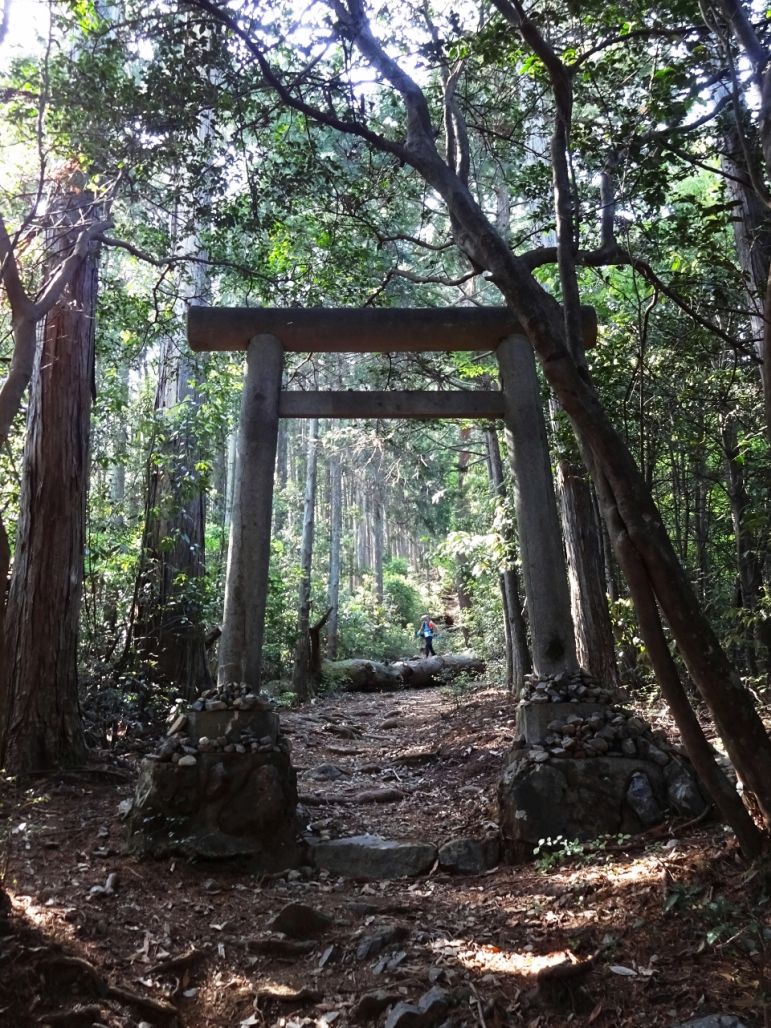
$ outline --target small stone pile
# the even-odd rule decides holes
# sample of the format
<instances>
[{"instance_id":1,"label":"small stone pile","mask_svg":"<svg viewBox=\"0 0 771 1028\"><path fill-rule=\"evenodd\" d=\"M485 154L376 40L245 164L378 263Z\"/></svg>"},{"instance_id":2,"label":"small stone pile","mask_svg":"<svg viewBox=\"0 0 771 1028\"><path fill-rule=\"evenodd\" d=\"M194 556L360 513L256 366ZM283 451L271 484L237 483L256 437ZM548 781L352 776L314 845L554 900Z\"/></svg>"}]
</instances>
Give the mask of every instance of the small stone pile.
<instances>
[{"instance_id":1,"label":"small stone pile","mask_svg":"<svg viewBox=\"0 0 771 1028\"><path fill-rule=\"evenodd\" d=\"M207 711L219 711L231 709L238 710L270 710L270 703L260 695L255 693L245 684L234 683L224 686L218 686L203 692L199 698L189 705L189 709L196 712Z\"/></svg>"},{"instance_id":2,"label":"small stone pile","mask_svg":"<svg viewBox=\"0 0 771 1028\"><path fill-rule=\"evenodd\" d=\"M669 761L671 755L664 750L670 746L659 733L654 734L648 725L640 718L618 706L614 705L585 715L573 714L556 718L547 724L546 733L541 744L530 748L529 758L538 763L545 761L552 757L587 758L609 756L639 757L664 767Z\"/></svg>"},{"instance_id":3,"label":"small stone pile","mask_svg":"<svg viewBox=\"0 0 771 1028\"><path fill-rule=\"evenodd\" d=\"M197 762L198 753L258 753L283 752L289 755L290 749L289 739L280 734L275 742L270 735L256 736L254 732L246 728L240 730L236 742L224 734L213 739L203 735L195 741L180 730L165 739L159 748L158 752L149 754L148 759L164 762L170 762L184 766L194 766Z\"/></svg>"},{"instance_id":4,"label":"small stone pile","mask_svg":"<svg viewBox=\"0 0 771 1028\"><path fill-rule=\"evenodd\" d=\"M615 690L603 685L585 671L577 670L572 672L565 672L551 676L527 675L520 696L520 705L527 703L555 703L574 702L609 704L619 699L619 693Z\"/></svg>"}]
</instances>

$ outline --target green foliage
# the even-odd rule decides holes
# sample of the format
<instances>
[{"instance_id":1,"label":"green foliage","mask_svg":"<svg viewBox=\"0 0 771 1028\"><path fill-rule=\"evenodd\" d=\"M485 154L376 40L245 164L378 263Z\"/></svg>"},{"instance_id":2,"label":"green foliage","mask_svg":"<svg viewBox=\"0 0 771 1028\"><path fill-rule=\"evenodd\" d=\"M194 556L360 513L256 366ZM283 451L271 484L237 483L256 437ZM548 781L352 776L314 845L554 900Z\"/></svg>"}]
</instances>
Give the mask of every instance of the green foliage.
<instances>
[{"instance_id":1,"label":"green foliage","mask_svg":"<svg viewBox=\"0 0 771 1028\"><path fill-rule=\"evenodd\" d=\"M5 215L21 236L25 281L37 289L43 273L39 187L54 162L76 160L89 186L112 201L113 233L160 264L108 246L102 252L83 649L90 661L120 654L133 613L150 472L178 483L151 512L171 520L191 495L207 496L206 571L202 582L180 581L179 603L190 601L208 625L220 619L227 542L225 452L239 410L242 358L214 355L194 375L200 406L183 403L162 416L154 407L162 341L185 346L179 298L195 272L178 259L194 233L205 251L214 303L291 306L413 306L500 302L493 284L476 275L460 291L447 283L469 272L468 260L454 246L447 212L399 157L281 107L233 39L193 5L122 2L107 12L90 0L54 5L53 44L48 52L8 63L0 138L8 159L2 184ZM592 3L544 6L535 16L573 75L572 164L579 248L597 248L600 171L610 169L618 187L615 233L637 264L580 269L582 299L597 309L601 339L587 359L606 408L639 462L677 551L723 639L742 665L748 640L771 616L767 585L751 608L736 608L736 510L726 486L724 428L734 422L746 496L742 523L762 564L769 539L768 451L743 275L734 244L736 201L717 171L724 144L724 110L704 118L726 62L694 6ZM341 654L391 659L413 652L420 608L451 612L456 624L441 646L469 645L491 660L503 654L498 574L518 560L512 504L491 502L480 431L463 425L377 423L335 426L324 446L342 456L347 497L340 620ZM545 67L500 16L434 8L434 26L397 6L378 13L377 26L396 56L408 54L437 125L441 124L441 70L462 58L455 99L470 128L471 189L487 211L505 193L513 208L503 233L517 253L538 247L555 228L547 141L553 112ZM309 15L302 46L292 51L294 9L278 4L270 19L253 20L249 4L231 7L304 100L390 142L403 139L402 102L363 68L349 44ZM480 354L379 355L368 361L292 354L286 360L291 388L477 388L496 375L494 360ZM301 444L291 439L287 484L278 490L266 630L267 677L286 673L295 641ZM624 595L611 606L617 645L645 685L651 677L633 611ZM21 425L0 456L0 505L14 539L23 429ZM368 530L377 483L390 539L379 603ZM322 486L313 585L314 611L325 610L329 534ZM557 411L551 424L555 458L577 456L566 415ZM202 455L187 461L181 443L194 429ZM553 264L537 269L538 279L560 294ZM158 547L166 551L183 539L175 528ZM10 359L8 334L0 342L0 359ZM653 286L647 265L666 287Z\"/></svg>"},{"instance_id":2,"label":"green foliage","mask_svg":"<svg viewBox=\"0 0 771 1028\"><path fill-rule=\"evenodd\" d=\"M547 872L563 864L574 862L586 866L602 860L609 845L622 846L632 837L624 834L603 835L591 840L582 841L575 839L569 839L561 835L540 840L532 852L536 858L535 864L540 871Z\"/></svg>"}]
</instances>

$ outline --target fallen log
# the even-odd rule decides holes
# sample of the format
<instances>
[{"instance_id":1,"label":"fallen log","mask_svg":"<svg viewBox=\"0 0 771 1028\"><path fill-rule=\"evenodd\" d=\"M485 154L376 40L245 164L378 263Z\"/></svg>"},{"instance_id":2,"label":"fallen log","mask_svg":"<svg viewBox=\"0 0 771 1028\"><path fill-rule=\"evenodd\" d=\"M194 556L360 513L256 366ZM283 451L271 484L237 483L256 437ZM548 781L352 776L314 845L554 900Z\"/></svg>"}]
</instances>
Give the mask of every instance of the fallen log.
<instances>
[{"instance_id":1,"label":"fallen log","mask_svg":"<svg viewBox=\"0 0 771 1028\"><path fill-rule=\"evenodd\" d=\"M406 688L419 688L448 682L462 674L477 676L485 672L485 663L482 659L470 653L440 655L423 658L415 658L392 665L399 670Z\"/></svg>"},{"instance_id":2,"label":"fallen log","mask_svg":"<svg viewBox=\"0 0 771 1028\"><path fill-rule=\"evenodd\" d=\"M485 671L485 662L470 652L411 659L390 664L359 658L333 662L329 661L324 662L323 673L327 681L346 691L372 692L397 690L403 688L421 688L445 683L462 674L477 676Z\"/></svg>"},{"instance_id":3,"label":"fallen log","mask_svg":"<svg viewBox=\"0 0 771 1028\"><path fill-rule=\"evenodd\" d=\"M322 666L323 677L332 684L346 691L359 691L364 692L397 690L403 687L402 675L394 666L361 658L354 658L340 661L325 661Z\"/></svg>"}]
</instances>

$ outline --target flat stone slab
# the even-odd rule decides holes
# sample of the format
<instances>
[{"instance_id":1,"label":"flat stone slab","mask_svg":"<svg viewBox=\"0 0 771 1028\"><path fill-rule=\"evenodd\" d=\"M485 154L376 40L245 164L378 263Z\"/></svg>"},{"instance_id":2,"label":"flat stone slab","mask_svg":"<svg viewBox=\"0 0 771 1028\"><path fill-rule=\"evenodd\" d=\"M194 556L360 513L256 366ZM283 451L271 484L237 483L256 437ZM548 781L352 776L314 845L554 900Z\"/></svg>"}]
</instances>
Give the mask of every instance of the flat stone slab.
<instances>
[{"instance_id":1,"label":"flat stone slab","mask_svg":"<svg viewBox=\"0 0 771 1028\"><path fill-rule=\"evenodd\" d=\"M375 835L368 834L320 842L313 844L313 858L317 867L344 877L374 879L393 879L422 874L430 869L437 858L437 849L433 845L412 840L389 840Z\"/></svg>"},{"instance_id":2,"label":"flat stone slab","mask_svg":"<svg viewBox=\"0 0 771 1028\"><path fill-rule=\"evenodd\" d=\"M547 727L553 720L566 720L569 716L574 715L584 718L607 709L607 705L594 702L525 702L517 708L516 725L517 734L527 745L534 746L542 742L548 733Z\"/></svg>"}]
</instances>

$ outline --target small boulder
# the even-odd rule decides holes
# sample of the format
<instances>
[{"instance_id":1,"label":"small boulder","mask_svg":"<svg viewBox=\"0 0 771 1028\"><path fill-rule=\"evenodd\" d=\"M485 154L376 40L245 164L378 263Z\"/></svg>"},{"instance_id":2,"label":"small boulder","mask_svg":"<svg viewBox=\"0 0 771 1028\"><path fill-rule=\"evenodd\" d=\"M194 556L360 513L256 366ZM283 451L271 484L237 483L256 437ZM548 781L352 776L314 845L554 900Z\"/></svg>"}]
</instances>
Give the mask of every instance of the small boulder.
<instances>
[{"instance_id":1,"label":"small boulder","mask_svg":"<svg viewBox=\"0 0 771 1028\"><path fill-rule=\"evenodd\" d=\"M391 1005L397 1003L401 1000L400 994L381 989L362 995L351 1011L351 1020L355 1023L370 1025L375 1023L382 1012Z\"/></svg>"},{"instance_id":2,"label":"small boulder","mask_svg":"<svg viewBox=\"0 0 771 1028\"><path fill-rule=\"evenodd\" d=\"M658 823L663 819L663 813L656 799L648 777L642 772L635 772L631 777L625 796L626 801L637 816L644 827L649 827Z\"/></svg>"},{"instance_id":3,"label":"small boulder","mask_svg":"<svg viewBox=\"0 0 771 1028\"><path fill-rule=\"evenodd\" d=\"M482 873L497 865L500 858L500 841L498 836L494 835L480 840L468 837L461 837L451 840L440 847L438 854L440 867L445 870L463 873Z\"/></svg>"},{"instance_id":4,"label":"small boulder","mask_svg":"<svg viewBox=\"0 0 771 1028\"><path fill-rule=\"evenodd\" d=\"M416 1005L401 1001L392 1008L387 1017L385 1023L384 1028L425 1028L426 1023L424 1015Z\"/></svg>"},{"instance_id":5,"label":"small boulder","mask_svg":"<svg viewBox=\"0 0 771 1028\"><path fill-rule=\"evenodd\" d=\"M377 955L389 946L402 941L407 937L408 933L406 926L398 924L380 926L362 936L357 946L356 953L357 959L364 960Z\"/></svg>"},{"instance_id":6,"label":"small boulder","mask_svg":"<svg viewBox=\"0 0 771 1028\"><path fill-rule=\"evenodd\" d=\"M333 919L326 914L302 903L293 902L286 905L268 925L273 931L280 932L294 939L305 940L315 937L323 933L333 923Z\"/></svg>"}]
</instances>

